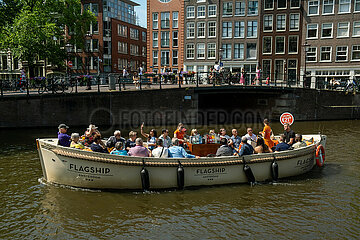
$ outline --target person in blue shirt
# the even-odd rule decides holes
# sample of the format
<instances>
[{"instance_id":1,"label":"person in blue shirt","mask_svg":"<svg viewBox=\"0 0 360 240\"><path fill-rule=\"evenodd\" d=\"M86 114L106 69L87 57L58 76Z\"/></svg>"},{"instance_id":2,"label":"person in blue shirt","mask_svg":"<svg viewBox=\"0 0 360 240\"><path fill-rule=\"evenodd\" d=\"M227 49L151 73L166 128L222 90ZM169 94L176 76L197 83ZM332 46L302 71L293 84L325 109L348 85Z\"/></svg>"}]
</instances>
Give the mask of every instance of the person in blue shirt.
<instances>
[{"instance_id":1,"label":"person in blue shirt","mask_svg":"<svg viewBox=\"0 0 360 240\"><path fill-rule=\"evenodd\" d=\"M173 146L171 146L168 150L170 159L171 158L198 158L200 157L190 154L188 154L185 150L185 149L179 146L179 140L177 138L173 138L172 141Z\"/></svg>"},{"instance_id":2,"label":"person in blue shirt","mask_svg":"<svg viewBox=\"0 0 360 240\"><path fill-rule=\"evenodd\" d=\"M279 145L278 143L275 147L275 152L278 152L288 150L290 147L291 146L286 143L285 142L286 137L285 135L281 135L279 141Z\"/></svg>"},{"instance_id":3,"label":"person in blue shirt","mask_svg":"<svg viewBox=\"0 0 360 240\"><path fill-rule=\"evenodd\" d=\"M110 154L125 156L129 156L128 155L127 151L123 149L124 144L122 143L124 142L118 142L115 145L115 149L113 151L112 150Z\"/></svg>"},{"instance_id":4,"label":"person in blue shirt","mask_svg":"<svg viewBox=\"0 0 360 240\"><path fill-rule=\"evenodd\" d=\"M239 152L239 156L248 155L250 155L254 153L254 151L253 147L249 144L248 143L248 139L244 136L241 138L242 146Z\"/></svg>"},{"instance_id":5,"label":"person in blue shirt","mask_svg":"<svg viewBox=\"0 0 360 240\"><path fill-rule=\"evenodd\" d=\"M234 152L237 152L238 148L239 149L241 141L241 137L239 136L238 135L237 129L232 129L232 134L233 134L231 138L232 143L231 144L234 150Z\"/></svg>"},{"instance_id":6,"label":"person in blue shirt","mask_svg":"<svg viewBox=\"0 0 360 240\"><path fill-rule=\"evenodd\" d=\"M65 124L60 124L58 127L59 130L58 135L58 145L66 147L70 147L71 141L71 137L67 134L66 134L69 127Z\"/></svg>"}]
</instances>

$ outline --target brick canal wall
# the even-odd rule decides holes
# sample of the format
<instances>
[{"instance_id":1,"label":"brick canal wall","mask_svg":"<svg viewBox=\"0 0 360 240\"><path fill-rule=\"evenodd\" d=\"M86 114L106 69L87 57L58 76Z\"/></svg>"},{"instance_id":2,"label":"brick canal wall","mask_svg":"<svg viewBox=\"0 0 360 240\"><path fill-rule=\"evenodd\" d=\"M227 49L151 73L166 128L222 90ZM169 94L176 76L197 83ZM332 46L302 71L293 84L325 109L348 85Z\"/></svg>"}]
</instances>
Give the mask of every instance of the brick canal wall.
<instances>
[{"instance_id":1,"label":"brick canal wall","mask_svg":"<svg viewBox=\"0 0 360 240\"><path fill-rule=\"evenodd\" d=\"M118 92L96 93L88 93L61 95L25 96L8 96L0 99L0 128L37 127L54 127L63 122L75 126L85 126L91 123L110 126L137 127L143 122L149 125L155 125L159 126L174 125L181 121L187 124L215 124L253 122L259 122L265 117L278 120L281 113L287 111L292 112L296 120L310 121L315 120L329 120L356 119L360 118L360 99L359 95L346 94L342 92L322 91L307 89L267 88L223 87L215 88L191 88Z\"/></svg>"}]
</instances>

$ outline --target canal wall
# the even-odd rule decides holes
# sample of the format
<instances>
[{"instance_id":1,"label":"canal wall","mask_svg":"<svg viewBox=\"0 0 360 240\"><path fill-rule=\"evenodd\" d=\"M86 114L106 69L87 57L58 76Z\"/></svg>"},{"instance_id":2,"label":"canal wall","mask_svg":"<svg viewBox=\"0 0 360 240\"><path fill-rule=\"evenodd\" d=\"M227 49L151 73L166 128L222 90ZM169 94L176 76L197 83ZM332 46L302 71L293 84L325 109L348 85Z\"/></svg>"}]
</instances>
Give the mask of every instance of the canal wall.
<instances>
[{"instance_id":1,"label":"canal wall","mask_svg":"<svg viewBox=\"0 0 360 240\"><path fill-rule=\"evenodd\" d=\"M85 126L91 123L109 126L138 127L143 121L148 125L161 126L174 125L181 121L187 124L202 124L207 125L228 123L261 122L264 116L276 121L284 111L292 112L296 119L301 121L355 119L360 118L360 98L358 94L354 95L350 93L323 90L265 87L240 87L229 86L225 87L182 88L178 89L153 90L113 92L68 94L62 95L7 96L0 99L0 128L39 127L54 127L61 123L65 123L74 126Z\"/></svg>"}]
</instances>

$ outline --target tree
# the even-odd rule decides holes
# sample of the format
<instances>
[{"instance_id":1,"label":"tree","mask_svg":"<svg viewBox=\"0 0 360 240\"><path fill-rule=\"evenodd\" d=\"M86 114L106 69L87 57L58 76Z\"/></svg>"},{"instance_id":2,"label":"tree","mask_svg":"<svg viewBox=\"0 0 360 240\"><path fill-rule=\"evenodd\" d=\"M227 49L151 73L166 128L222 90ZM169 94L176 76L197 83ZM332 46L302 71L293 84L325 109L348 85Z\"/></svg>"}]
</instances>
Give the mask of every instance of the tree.
<instances>
[{"instance_id":1,"label":"tree","mask_svg":"<svg viewBox=\"0 0 360 240\"><path fill-rule=\"evenodd\" d=\"M66 58L65 45L67 41L80 47L84 47L84 38L85 34L89 28L90 24L96 20L95 16L90 12L86 10L82 11L80 0L48 0L44 1L34 0L20 0L21 4L21 11L17 12L12 22L11 19L5 21L4 25L0 26L0 49L11 49L14 57L28 62L29 76L33 77L34 64L38 58L43 59L48 59L49 63L59 66L64 65L64 59ZM65 31L67 27L72 29L70 38L65 39Z\"/></svg>"}]
</instances>

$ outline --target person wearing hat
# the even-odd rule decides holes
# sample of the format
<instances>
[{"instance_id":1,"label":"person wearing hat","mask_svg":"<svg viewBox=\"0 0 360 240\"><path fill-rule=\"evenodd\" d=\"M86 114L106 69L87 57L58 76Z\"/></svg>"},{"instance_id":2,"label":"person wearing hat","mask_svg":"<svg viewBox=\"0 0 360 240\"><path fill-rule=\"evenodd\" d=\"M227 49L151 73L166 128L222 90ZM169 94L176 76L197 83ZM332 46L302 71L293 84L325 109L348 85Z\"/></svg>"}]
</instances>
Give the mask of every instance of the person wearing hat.
<instances>
[{"instance_id":1,"label":"person wearing hat","mask_svg":"<svg viewBox=\"0 0 360 240\"><path fill-rule=\"evenodd\" d=\"M91 147L90 146L94 141L95 137L99 136L101 139L101 135L100 133L97 129L99 128L92 124L91 123L85 132L84 137L85 135L85 146Z\"/></svg>"},{"instance_id":2,"label":"person wearing hat","mask_svg":"<svg viewBox=\"0 0 360 240\"><path fill-rule=\"evenodd\" d=\"M70 146L72 148L74 148L81 149L81 150L85 148L81 142L79 141L80 137L79 133L72 133L71 136L71 141L72 139Z\"/></svg>"},{"instance_id":3,"label":"person wearing hat","mask_svg":"<svg viewBox=\"0 0 360 240\"><path fill-rule=\"evenodd\" d=\"M71 140L70 142L71 137L67 134L67 130L69 127L65 124L60 124L58 127L59 130L58 135L58 145L66 147L70 147L70 146Z\"/></svg>"}]
</instances>

